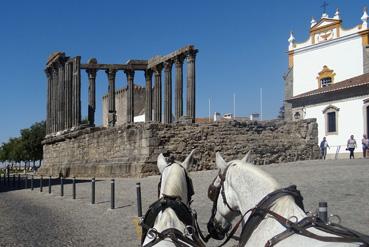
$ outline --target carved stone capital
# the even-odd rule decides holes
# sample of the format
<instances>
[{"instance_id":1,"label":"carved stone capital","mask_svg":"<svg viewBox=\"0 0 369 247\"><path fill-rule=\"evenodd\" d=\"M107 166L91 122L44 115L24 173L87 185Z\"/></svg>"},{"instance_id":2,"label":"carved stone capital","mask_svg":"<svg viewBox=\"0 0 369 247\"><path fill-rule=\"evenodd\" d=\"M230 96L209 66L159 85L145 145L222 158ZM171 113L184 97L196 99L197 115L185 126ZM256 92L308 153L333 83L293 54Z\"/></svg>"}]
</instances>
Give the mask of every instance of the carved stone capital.
<instances>
[{"instance_id":1,"label":"carved stone capital","mask_svg":"<svg viewBox=\"0 0 369 247\"><path fill-rule=\"evenodd\" d=\"M160 75L161 72L163 68L163 65L161 64L156 65L154 68L153 66L153 70L155 74L156 75Z\"/></svg>"},{"instance_id":2,"label":"carved stone capital","mask_svg":"<svg viewBox=\"0 0 369 247\"><path fill-rule=\"evenodd\" d=\"M44 71L48 79L52 77L52 69L49 67L47 67Z\"/></svg>"},{"instance_id":3,"label":"carved stone capital","mask_svg":"<svg viewBox=\"0 0 369 247\"><path fill-rule=\"evenodd\" d=\"M183 54L181 55L179 55L175 57L175 60L174 58L176 68L181 67L183 64L185 57Z\"/></svg>"},{"instance_id":4,"label":"carved stone capital","mask_svg":"<svg viewBox=\"0 0 369 247\"><path fill-rule=\"evenodd\" d=\"M96 77L97 70L95 69L86 69L86 73L88 74L88 78L93 79L97 78ZM88 64L97 64L97 62L96 58L91 58L88 60Z\"/></svg>"},{"instance_id":5,"label":"carved stone capital","mask_svg":"<svg viewBox=\"0 0 369 247\"><path fill-rule=\"evenodd\" d=\"M145 69L145 77L146 81L148 81L152 79L152 77L153 71L151 69L147 69L146 71Z\"/></svg>"},{"instance_id":6,"label":"carved stone capital","mask_svg":"<svg viewBox=\"0 0 369 247\"><path fill-rule=\"evenodd\" d=\"M125 70L124 72L126 75L127 76L127 80L133 80L135 72L134 70Z\"/></svg>"},{"instance_id":7,"label":"carved stone capital","mask_svg":"<svg viewBox=\"0 0 369 247\"><path fill-rule=\"evenodd\" d=\"M190 62L194 62L196 57L196 55L198 51L199 50L190 50L189 52L188 50L187 57L187 61Z\"/></svg>"},{"instance_id":8,"label":"carved stone capital","mask_svg":"<svg viewBox=\"0 0 369 247\"><path fill-rule=\"evenodd\" d=\"M108 76L108 80L113 80L113 81L115 80L116 70L117 69L109 69L105 71Z\"/></svg>"},{"instance_id":9,"label":"carved stone capital","mask_svg":"<svg viewBox=\"0 0 369 247\"><path fill-rule=\"evenodd\" d=\"M164 62L164 71L166 72L171 71L173 62L171 60L167 60L169 61Z\"/></svg>"}]
</instances>

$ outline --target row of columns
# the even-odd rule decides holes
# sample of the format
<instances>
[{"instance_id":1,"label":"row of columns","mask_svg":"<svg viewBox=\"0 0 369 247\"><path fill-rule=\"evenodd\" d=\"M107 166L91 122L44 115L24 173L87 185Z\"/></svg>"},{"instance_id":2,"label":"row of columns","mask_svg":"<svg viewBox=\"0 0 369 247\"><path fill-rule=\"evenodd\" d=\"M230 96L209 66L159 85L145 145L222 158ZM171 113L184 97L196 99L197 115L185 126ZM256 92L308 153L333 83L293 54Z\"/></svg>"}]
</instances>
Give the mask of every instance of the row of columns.
<instances>
[{"instance_id":1,"label":"row of columns","mask_svg":"<svg viewBox=\"0 0 369 247\"><path fill-rule=\"evenodd\" d=\"M76 57L72 59L67 58L62 54L55 58L52 63L48 65L45 71L47 78L47 106L46 129L46 134L54 133L80 125L81 117L80 88L80 57Z\"/></svg>"},{"instance_id":2,"label":"row of columns","mask_svg":"<svg viewBox=\"0 0 369 247\"><path fill-rule=\"evenodd\" d=\"M164 116L163 123L172 123L172 70L173 62L175 65L175 70L176 74L175 79L175 116L177 120L183 116L183 64L185 59L187 59L187 115L193 122L195 119L195 97L196 99L195 90L196 85L195 82L195 61L197 50L192 50L185 54L181 54L170 60L166 61L162 64L157 65L153 68L146 71L145 70L146 86L145 119L148 121L162 122L162 111L161 72L164 67ZM154 74L154 90L152 93L152 74ZM153 110L154 115L151 114Z\"/></svg>"},{"instance_id":3,"label":"row of columns","mask_svg":"<svg viewBox=\"0 0 369 247\"><path fill-rule=\"evenodd\" d=\"M145 121L162 122L162 71L164 68L164 116L163 123L172 123L172 67L175 63L176 78L175 76L175 116L177 120L183 116L183 64L185 59L187 59L187 116L194 121L195 117L195 61L197 50L191 50L186 53L177 56L153 67L145 70L146 89L145 112ZM70 59L61 54L48 65L45 71L48 79L47 104L47 134L53 133L74 127L78 127L81 123L81 93L80 56ZM96 99L96 79L97 69L86 69L88 77L88 124L93 127L95 123ZM115 80L117 69L110 68L105 70L108 78L108 122L109 126L114 126L116 122L115 91ZM127 122L131 124L134 120L134 79L135 71L127 68L124 72L127 78ZM97 61L94 57L87 62L92 65L97 65ZM152 87L152 78L154 74L154 87Z\"/></svg>"}]
</instances>

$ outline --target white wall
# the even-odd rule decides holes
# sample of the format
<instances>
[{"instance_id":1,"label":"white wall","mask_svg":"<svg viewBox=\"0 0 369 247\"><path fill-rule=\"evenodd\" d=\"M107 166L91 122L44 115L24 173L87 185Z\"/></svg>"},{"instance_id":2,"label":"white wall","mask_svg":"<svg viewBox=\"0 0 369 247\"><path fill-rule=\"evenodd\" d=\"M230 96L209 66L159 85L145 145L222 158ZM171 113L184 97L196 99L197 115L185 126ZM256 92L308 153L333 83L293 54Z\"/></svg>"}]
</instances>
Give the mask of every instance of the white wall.
<instances>
[{"instance_id":1,"label":"white wall","mask_svg":"<svg viewBox=\"0 0 369 247\"><path fill-rule=\"evenodd\" d=\"M361 142L362 136L365 131L364 123L363 104L364 106L363 100L369 97L367 96L363 96L339 101L334 101L322 104L313 105L309 106L304 109L305 113L305 118L316 118L318 125L318 130L319 144L324 136L326 136L328 143L331 147L328 151L328 153L336 153L336 147L340 145L342 146L340 152L341 153L349 153L345 150L348 139L352 133L357 141L358 147L354 152L361 152L362 150ZM338 115L338 121L337 125L338 135L326 135L325 124L325 117L323 111L328 105L332 105L339 108Z\"/></svg>"},{"instance_id":2,"label":"white wall","mask_svg":"<svg viewBox=\"0 0 369 247\"><path fill-rule=\"evenodd\" d=\"M318 88L318 82L316 78L318 74L323 68L324 65L327 65L329 69L332 69L336 75L333 82L338 82L349 78L363 74L363 59L362 40L360 35L350 36L350 39L335 40L300 50L295 50L294 56L293 83L293 96L309 91L314 90Z\"/></svg>"}]
</instances>

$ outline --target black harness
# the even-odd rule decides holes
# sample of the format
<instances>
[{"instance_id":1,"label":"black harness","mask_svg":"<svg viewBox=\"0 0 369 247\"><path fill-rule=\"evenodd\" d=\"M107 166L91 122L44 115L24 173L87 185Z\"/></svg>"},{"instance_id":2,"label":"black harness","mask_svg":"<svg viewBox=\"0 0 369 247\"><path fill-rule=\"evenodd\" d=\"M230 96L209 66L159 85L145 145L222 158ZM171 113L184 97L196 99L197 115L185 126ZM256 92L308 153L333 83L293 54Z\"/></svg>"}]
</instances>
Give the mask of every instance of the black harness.
<instances>
[{"instance_id":1,"label":"black harness","mask_svg":"<svg viewBox=\"0 0 369 247\"><path fill-rule=\"evenodd\" d=\"M155 239L144 246L146 247L150 247L167 238L171 239L174 244L179 247L196 246L204 246L198 235L198 230L197 217L196 213L191 210L189 206L182 202L182 198L178 196L173 196L163 195L163 197L159 199L151 205L145 215L142 219L141 223L142 229L141 244L142 246L147 235L151 235ZM186 227L186 232L185 234L174 228L170 228L160 232L153 228L156 219L159 213L169 208L171 208L175 213L179 219ZM185 169L182 167L184 169L187 186L187 194L189 205L192 201L192 197L194 194L193 184ZM158 198L160 195L160 190L162 179L162 175L158 184ZM166 168L172 165L170 163Z\"/></svg>"},{"instance_id":2,"label":"black harness","mask_svg":"<svg viewBox=\"0 0 369 247\"><path fill-rule=\"evenodd\" d=\"M334 223L327 224L321 220L315 215L306 217L298 222L294 222L270 210L275 201L284 196L292 196L294 199L296 204L304 211L303 198L300 192L295 185L280 189L270 193L266 196L253 208L244 213L233 229L229 233L230 227L222 228L214 219L216 212L217 203L219 195L221 195L224 203L232 211L236 211L231 208L227 201L224 190L224 183L227 171L231 164L226 169L223 174L219 173L219 177L221 181L219 188L213 185L215 178L213 182L209 187L208 192L208 196L213 202L212 214L208 224L208 230L211 237L215 239L221 240L227 235L227 239L218 247L225 245L234 235L246 215L251 212L250 216L243 227L239 240L240 240L238 246L245 246L254 231L265 218L269 214L282 225L287 229L266 242L265 247L271 247L283 240L294 234L298 234L307 237L326 242L363 243L361 246L369 247L369 236L363 234L353 230ZM307 229L312 227L336 236L333 237L321 236L314 234L307 230Z\"/></svg>"},{"instance_id":3,"label":"black harness","mask_svg":"<svg viewBox=\"0 0 369 247\"><path fill-rule=\"evenodd\" d=\"M194 224L191 210L180 200L172 197L164 196L152 204L151 204L142 221L142 234L141 243L142 245L149 229L153 228L156 219L159 213L162 212L168 208L171 208L176 214L180 221L184 223L187 226L194 226Z\"/></svg>"}]
</instances>

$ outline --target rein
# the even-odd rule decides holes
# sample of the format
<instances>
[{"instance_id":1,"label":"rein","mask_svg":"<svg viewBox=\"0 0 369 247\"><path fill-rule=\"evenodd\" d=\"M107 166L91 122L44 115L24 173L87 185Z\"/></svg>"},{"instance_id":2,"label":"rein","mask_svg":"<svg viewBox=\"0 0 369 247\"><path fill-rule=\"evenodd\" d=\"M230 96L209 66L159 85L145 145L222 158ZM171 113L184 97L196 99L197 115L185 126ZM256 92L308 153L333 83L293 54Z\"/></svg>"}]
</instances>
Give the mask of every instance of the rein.
<instances>
[{"instance_id":1,"label":"rein","mask_svg":"<svg viewBox=\"0 0 369 247\"><path fill-rule=\"evenodd\" d=\"M167 238L171 239L175 246L182 247L194 246L205 247L198 234L204 239L201 231L198 225L196 212L192 210L189 206L182 202L182 198L179 196L172 196L164 195L151 205L145 215L142 219L140 224L142 228L141 245L145 247L150 247L155 245L161 241ZM168 208L171 208L175 213L181 222L185 224L186 227L184 233L175 228L169 228L159 232L153 227L156 219L159 213ZM191 202L191 198L194 193L192 182L185 169L183 168L185 172L185 176L187 184L187 194L189 205ZM151 236L154 240L144 245L143 244L146 236ZM160 188L162 176L158 185L158 197L160 194ZM171 163L164 169L172 165Z\"/></svg>"},{"instance_id":2,"label":"rein","mask_svg":"<svg viewBox=\"0 0 369 247\"><path fill-rule=\"evenodd\" d=\"M227 237L226 239L219 247L223 246L232 238L247 214L251 212L251 213L242 230L238 246L245 246L254 231L265 218L269 214L283 226L287 229L266 242L265 247L271 247L294 234L298 234L310 238L325 242L358 243L363 243L363 246L369 247L369 236L358 232L335 223L331 223L327 224L317 217L315 215L306 217L298 222L294 222L270 210L271 207L275 201L284 196L292 196L294 199L296 204L304 211L303 198L300 192L295 185L291 185L291 186L274 191L265 196L255 207L250 209L243 214L232 230L228 233L229 229L225 230ZM215 179L209 187L208 194L209 198L214 202L211 217L208 224L208 228L213 219L216 213L216 204L220 193L222 197L223 201L231 211L237 211L230 207L225 197L224 184L226 173L229 165L223 174L219 173L220 181L221 179L220 187L213 186ZM317 229L336 236L335 237L321 236L308 231L307 229L313 227Z\"/></svg>"}]
</instances>

